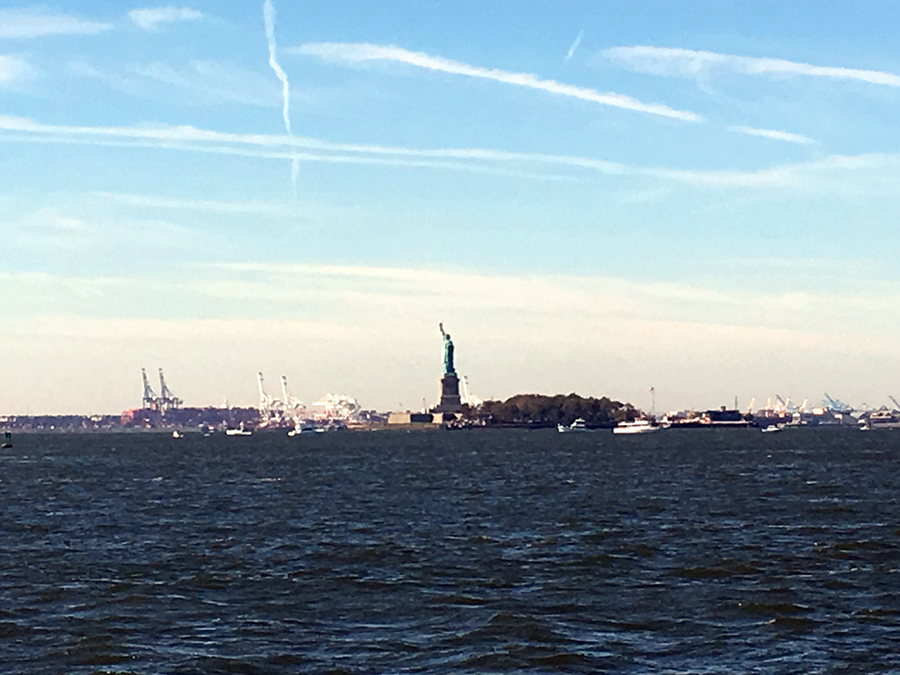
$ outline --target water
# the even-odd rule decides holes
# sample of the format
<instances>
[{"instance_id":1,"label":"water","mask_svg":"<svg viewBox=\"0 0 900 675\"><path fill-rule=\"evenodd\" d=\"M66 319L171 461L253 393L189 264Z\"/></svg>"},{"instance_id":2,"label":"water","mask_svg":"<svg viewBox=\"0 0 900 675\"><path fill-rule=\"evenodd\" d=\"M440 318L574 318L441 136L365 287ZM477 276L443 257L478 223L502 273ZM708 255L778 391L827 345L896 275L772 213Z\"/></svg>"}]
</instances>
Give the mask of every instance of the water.
<instances>
[{"instance_id":1,"label":"water","mask_svg":"<svg viewBox=\"0 0 900 675\"><path fill-rule=\"evenodd\" d=\"M173 439L159 434L19 435L0 459L0 671L12 673L598 673L900 673L900 432L794 430L776 433L698 430L667 432L642 437L514 431L341 433L290 438L280 435Z\"/></svg>"}]
</instances>

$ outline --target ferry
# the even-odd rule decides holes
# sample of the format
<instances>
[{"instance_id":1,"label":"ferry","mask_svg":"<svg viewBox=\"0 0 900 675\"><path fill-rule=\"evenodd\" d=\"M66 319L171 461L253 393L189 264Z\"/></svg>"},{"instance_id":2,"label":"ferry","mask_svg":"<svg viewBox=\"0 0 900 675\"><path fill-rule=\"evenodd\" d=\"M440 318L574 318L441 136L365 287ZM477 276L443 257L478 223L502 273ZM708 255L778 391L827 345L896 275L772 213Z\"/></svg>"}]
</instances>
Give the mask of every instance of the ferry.
<instances>
[{"instance_id":1,"label":"ferry","mask_svg":"<svg viewBox=\"0 0 900 675\"><path fill-rule=\"evenodd\" d=\"M889 410L879 410L869 414L867 417L859 421L860 428L864 430L883 429L895 429L900 428L900 416Z\"/></svg>"},{"instance_id":2,"label":"ferry","mask_svg":"<svg viewBox=\"0 0 900 675\"><path fill-rule=\"evenodd\" d=\"M640 434L651 433L661 430L659 426L646 419L637 419L630 422L620 422L613 430L613 434Z\"/></svg>"}]
</instances>

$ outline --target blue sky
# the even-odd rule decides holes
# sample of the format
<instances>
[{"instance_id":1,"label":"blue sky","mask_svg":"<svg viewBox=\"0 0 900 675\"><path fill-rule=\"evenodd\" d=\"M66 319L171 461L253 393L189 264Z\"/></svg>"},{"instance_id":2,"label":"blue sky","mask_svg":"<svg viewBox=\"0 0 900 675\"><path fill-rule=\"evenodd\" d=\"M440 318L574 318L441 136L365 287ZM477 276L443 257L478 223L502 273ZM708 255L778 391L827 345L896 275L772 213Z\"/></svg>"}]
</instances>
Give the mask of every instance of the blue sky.
<instances>
[{"instance_id":1,"label":"blue sky","mask_svg":"<svg viewBox=\"0 0 900 675\"><path fill-rule=\"evenodd\" d=\"M416 408L436 398L442 352L437 323L442 320L456 341L458 367L481 398L532 392L610 395L647 408L652 386L660 408L702 407L782 396L819 403L824 391L856 404L882 405L900 378L897 220L900 213L900 50L891 29L900 23L900 6L892 2L311 2L271 0L267 35L265 3L201 1L174 7L108 1L0 5L0 229L5 251L0 276L0 412L113 412L140 402L140 368L165 367L171 388L193 405L255 402L255 372L288 376L295 394L309 402L330 391L357 397L366 408Z\"/></svg>"}]
</instances>

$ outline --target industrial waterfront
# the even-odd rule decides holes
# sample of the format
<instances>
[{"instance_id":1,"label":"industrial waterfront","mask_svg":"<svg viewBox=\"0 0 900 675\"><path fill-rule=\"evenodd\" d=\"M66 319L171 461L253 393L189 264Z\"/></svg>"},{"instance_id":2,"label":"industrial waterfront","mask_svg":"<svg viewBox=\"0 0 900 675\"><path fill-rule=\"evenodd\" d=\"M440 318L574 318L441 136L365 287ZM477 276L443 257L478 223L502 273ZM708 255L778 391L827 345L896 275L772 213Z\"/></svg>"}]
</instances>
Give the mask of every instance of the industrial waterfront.
<instances>
[{"instance_id":1,"label":"industrial waterfront","mask_svg":"<svg viewBox=\"0 0 900 675\"><path fill-rule=\"evenodd\" d=\"M294 436L304 431L367 430L391 427L453 428L518 427L536 429L555 427L562 431L612 428L639 420L654 429L703 429L756 427L773 431L788 428L838 428L883 429L900 428L900 403L892 396L888 397L894 408L886 405L854 407L825 393L820 404L811 404L808 398L797 404L776 394L757 409L753 398L745 410L739 410L736 397L733 407L702 410L675 410L659 413L655 409L655 390L651 387L651 406L647 412L631 404L604 397L597 398L568 395L517 394L503 401L483 400L470 393L468 377L457 374L453 339L438 323L443 345L442 369L438 384L438 400L430 405L424 398L421 410L383 411L365 409L352 395L327 393L309 406L291 394L287 376L280 376L278 394L271 394L262 372L256 372L257 406L188 406L169 386L162 368L158 369L158 392L144 368L141 369L141 406L128 408L117 414L92 415L0 415L0 431L97 431L142 430L198 431L206 435L218 432L286 431Z\"/></svg>"},{"instance_id":2,"label":"industrial waterfront","mask_svg":"<svg viewBox=\"0 0 900 675\"><path fill-rule=\"evenodd\" d=\"M256 406L188 406L168 387L163 371L159 369L159 394L150 383L146 371L142 371L143 385L141 404L118 413L91 415L0 415L0 431L55 431L60 432L166 430L216 432L240 427L257 431L367 430L390 427L457 428L510 427L539 429L570 425L582 421L588 429L612 428L624 421L647 420L663 429L764 428L900 428L900 404L892 395L887 398L893 405L855 407L825 394L821 402L811 404L807 399L798 405L777 395L756 409L753 399L745 410L724 407L702 410L674 410L658 413L653 408L642 410L630 404L606 398L583 397L576 394L560 395L519 394L502 401L481 400L469 393L466 378L442 375L439 402L414 411L379 411L365 408L354 397L343 394L327 394L308 406L290 394L286 376L281 376L279 396L268 393L262 372L255 377L260 400Z\"/></svg>"}]
</instances>

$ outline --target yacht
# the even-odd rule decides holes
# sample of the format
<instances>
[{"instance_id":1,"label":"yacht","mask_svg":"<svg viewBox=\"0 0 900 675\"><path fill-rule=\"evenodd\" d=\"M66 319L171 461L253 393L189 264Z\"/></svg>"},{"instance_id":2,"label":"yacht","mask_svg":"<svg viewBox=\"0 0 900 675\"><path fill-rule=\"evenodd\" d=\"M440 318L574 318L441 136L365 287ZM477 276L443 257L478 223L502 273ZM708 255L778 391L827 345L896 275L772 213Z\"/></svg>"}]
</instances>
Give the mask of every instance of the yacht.
<instances>
[{"instance_id":1,"label":"yacht","mask_svg":"<svg viewBox=\"0 0 900 675\"><path fill-rule=\"evenodd\" d=\"M620 422L613 430L613 434L641 434L650 433L658 431L661 427L645 419L637 419L630 422Z\"/></svg>"},{"instance_id":2,"label":"yacht","mask_svg":"<svg viewBox=\"0 0 900 675\"><path fill-rule=\"evenodd\" d=\"M249 430L245 429L243 423L240 423L239 428L231 428L226 430L225 434L229 436L248 436L253 433Z\"/></svg>"},{"instance_id":3,"label":"yacht","mask_svg":"<svg viewBox=\"0 0 900 675\"><path fill-rule=\"evenodd\" d=\"M562 433L573 432L584 432L589 431L583 418L578 418L572 422L572 424L567 426L562 424L557 425L558 432Z\"/></svg>"}]
</instances>

